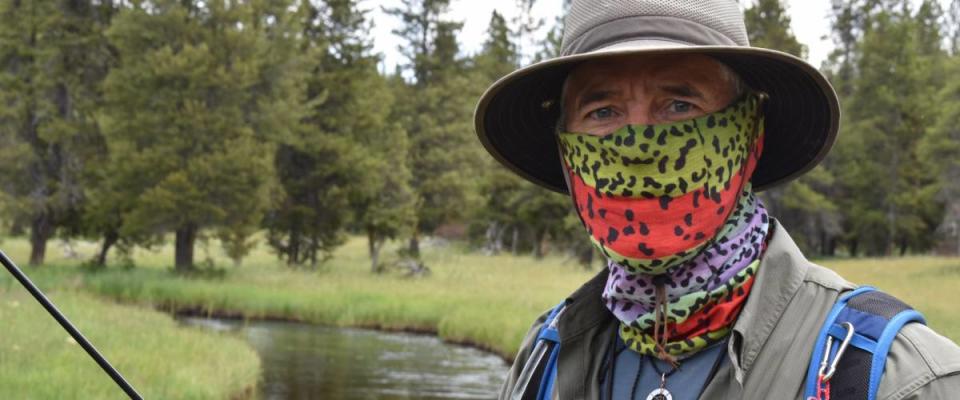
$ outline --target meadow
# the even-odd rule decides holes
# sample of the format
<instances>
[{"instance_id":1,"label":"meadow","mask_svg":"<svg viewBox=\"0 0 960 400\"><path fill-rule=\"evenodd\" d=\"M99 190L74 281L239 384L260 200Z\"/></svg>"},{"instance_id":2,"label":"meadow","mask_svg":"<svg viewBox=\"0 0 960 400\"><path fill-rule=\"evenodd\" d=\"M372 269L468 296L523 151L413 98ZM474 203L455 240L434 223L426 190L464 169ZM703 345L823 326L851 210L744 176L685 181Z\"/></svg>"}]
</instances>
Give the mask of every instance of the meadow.
<instances>
[{"instance_id":1,"label":"meadow","mask_svg":"<svg viewBox=\"0 0 960 400\"><path fill-rule=\"evenodd\" d=\"M259 375L260 362L255 352L241 339L181 327L167 314L139 307L113 304L85 293L64 289L59 289L47 294L83 333L146 399L236 399L253 397ZM11 286L8 279L0 285L0 324L5 335L0 342L0 397L26 399L118 399L126 396L70 336L19 286Z\"/></svg>"},{"instance_id":2,"label":"meadow","mask_svg":"<svg viewBox=\"0 0 960 400\"><path fill-rule=\"evenodd\" d=\"M539 261L527 256L498 255L489 256L470 251L457 244L425 242L424 260L431 270L431 275L412 279L399 272L370 274L364 239L352 237L328 262L315 269L288 268L262 246L237 266L225 257L213 240L197 250L202 272L188 278L171 272L172 250L169 245L135 252L133 268L113 266L94 272L78 267L83 259L63 259L56 245L51 245L51 265L29 270L44 284L53 287L74 286L78 292L62 297L65 309L78 313L77 320L107 318L99 315L81 316L87 307L118 307L110 313L157 313L151 309L186 312L194 314L290 320L321 324L436 333L444 340L478 346L510 359L532 320L598 271L586 271L574 262L551 256ZM927 316L931 326L954 341L960 340L960 313L955 312L956 288L960 282L960 258L920 257L817 260L821 264L831 267L851 281L878 286L913 305ZM121 349L116 351L120 360L142 357L161 359L169 357L167 349L136 349L130 354ZM109 346L138 341L115 329L109 336L99 338L91 332L93 342ZM19 260L27 254L25 241L8 238L0 247ZM83 256L93 254L95 243L74 243L73 250ZM196 339L168 337L168 341L207 340L198 335ZM387 259L393 258L395 247L384 250ZM29 338L31 329L23 328L20 338ZM125 306L106 305L108 298ZM34 368L41 369L45 363L37 361ZM17 290L7 283L7 293ZM67 334L56 332L62 342ZM0 394L5 390L0 378Z\"/></svg>"},{"instance_id":3,"label":"meadow","mask_svg":"<svg viewBox=\"0 0 960 400\"><path fill-rule=\"evenodd\" d=\"M138 266L131 270L113 269L84 276L85 287L93 292L118 301L204 315L220 315L291 320L321 324L433 333L448 341L469 344L495 352L507 359L511 358L531 321L595 273L554 256L538 261L526 256L499 255L488 256L469 251L456 244L438 246L425 243L424 262L432 270L429 276L409 279L401 270L372 275L366 252L366 241L354 237L337 251L332 259L315 270L288 268L266 251L259 251L237 267L216 251L212 251L208 262L216 266L216 271L200 273L201 278L177 276L164 267L172 256L168 248L137 254ZM395 247L384 250L389 262Z\"/></svg>"}]
</instances>

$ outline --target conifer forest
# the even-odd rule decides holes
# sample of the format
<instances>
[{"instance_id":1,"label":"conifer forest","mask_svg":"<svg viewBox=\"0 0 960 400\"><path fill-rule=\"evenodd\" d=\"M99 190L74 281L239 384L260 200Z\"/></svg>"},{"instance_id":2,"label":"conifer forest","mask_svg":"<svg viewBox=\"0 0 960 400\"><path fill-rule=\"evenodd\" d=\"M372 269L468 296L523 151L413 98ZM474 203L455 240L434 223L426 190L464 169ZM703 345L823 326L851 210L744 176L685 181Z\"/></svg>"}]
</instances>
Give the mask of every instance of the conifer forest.
<instances>
[{"instance_id":1,"label":"conifer forest","mask_svg":"<svg viewBox=\"0 0 960 400\"><path fill-rule=\"evenodd\" d=\"M371 12L375 2L352 0L0 0L0 228L8 235L30 238L29 265L42 266L50 241L80 239L99 243L90 265L103 265L109 255L170 242L175 246L173 264L178 271L195 268L197 243L214 237L237 264L257 246L267 246L288 266L309 268L322 265L349 236L365 237L372 272L381 270L385 242L401 242L404 255L415 259L425 242L439 239L464 241L479 252L529 255L563 254L588 266L599 262L572 209L570 198L522 181L486 154L474 132L473 113L477 99L491 83L520 66L558 54L563 27L562 19L540 20L529 13L536 0L517 0L521 17L475 16L489 21L485 42L478 51L464 51L459 35L463 22L448 17L451 0L405 0L381 11L403 24L392 33L401 41L402 63L394 70L384 70L381 54L374 51ZM960 0L833 0L829 36L835 49L821 66L840 96L843 110L839 139L826 161L799 180L762 193L766 205L810 257L960 253ZM792 34L789 14L780 0L742 1L751 43L804 57L808 51Z\"/></svg>"}]
</instances>

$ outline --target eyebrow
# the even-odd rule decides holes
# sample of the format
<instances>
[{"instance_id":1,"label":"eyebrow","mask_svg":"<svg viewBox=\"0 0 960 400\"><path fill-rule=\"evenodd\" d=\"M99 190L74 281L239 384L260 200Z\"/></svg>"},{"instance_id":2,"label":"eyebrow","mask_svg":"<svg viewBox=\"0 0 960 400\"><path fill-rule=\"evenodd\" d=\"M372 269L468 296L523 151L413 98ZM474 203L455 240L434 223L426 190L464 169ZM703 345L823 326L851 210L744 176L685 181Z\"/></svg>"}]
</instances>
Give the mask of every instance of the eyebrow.
<instances>
[{"instance_id":1,"label":"eyebrow","mask_svg":"<svg viewBox=\"0 0 960 400\"><path fill-rule=\"evenodd\" d=\"M613 90L609 90L602 89L598 90L592 90L580 96L579 97L576 104L577 109L581 109L584 106L593 102L602 101L610 98L620 92Z\"/></svg>"},{"instance_id":2,"label":"eyebrow","mask_svg":"<svg viewBox=\"0 0 960 400\"><path fill-rule=\"evenodd\" d=\"M665 84L657 86L659 89L670 94L685 97L690 97L704 99L703 94L694 87L687 84ZM576 104L578 108L583 106L592 102L605 100L619 93L619 91L607 89L600 89L598 90L592 90L580 96Z\"/></svg>"},{"instance_id":3,"label":"eyebrow","mask_svg":"<svg viewBox=\"0 0 960 400\"><path fill-rule=\"evenodd\" d=\"M703 94L691 85L685 84L669 84L667 85L659 85L658 87L659 89L671 94L683 97L688 97L697 98L703 100L704 98Z\"/></svg>"}]
</instances>

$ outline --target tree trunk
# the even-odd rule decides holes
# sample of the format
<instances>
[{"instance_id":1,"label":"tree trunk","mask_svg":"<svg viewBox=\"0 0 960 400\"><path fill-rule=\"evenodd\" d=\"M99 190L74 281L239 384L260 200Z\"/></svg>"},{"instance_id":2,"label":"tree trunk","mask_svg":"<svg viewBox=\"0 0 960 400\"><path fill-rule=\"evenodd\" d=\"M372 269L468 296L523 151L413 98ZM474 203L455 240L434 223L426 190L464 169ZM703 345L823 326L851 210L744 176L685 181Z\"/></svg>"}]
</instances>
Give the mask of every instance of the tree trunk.
<instances>
[{"instance_id":1,"label":"tree trunk","mask_svg":"<svg viewBox=\"0 0 960 400\"><path fill-rule=\"evenodd\" d=\"M119 234L115 231L111 230L105 234L102 246L97 256L94 261L94 264L99 267L105 266L105 262L109 251L112 246L117 242L119 238Z\"/></svg>"},{"instance_id":2,"label":"tree trunk","mask_svg":"<svg viewBox=\"0 0 960 400\"><path fill-rule=\"evenodd\" d=\"M309 251L310 268L314 270L318 267L318 258L319 240L316 235L312 235L311 239L311 243Z\"/></svg>"},{"instance_id":3,"label":"tree trunk","mask_svg":"<svg viewBox=\"0 0 960 400\"><path fill-rule=\"evenodd\" d=\"M851 240L849 245L850 247L850 254L853 258L858 256L858 240Z\"/></svg>"},{"instance_id":4,"label":"tree trunk","mask_svg":"<svg viewBox=\"0 0 960 400\"><path fill-rule=\"evenodd\" d=\"M504 235L506 231L507 227L502 225L498 228L496 236L496 244L498 253L503 251L504 247Z\"/></svg>"},{"instance_id":5,"label":"tree trunk","mask_svg":"<svg viewBox=\"0 0 960 400\"><path fill-rule=\"evenodd\" d=\"M898 229L898 217L899 211L893 199L887 199L886 203L887 235L883 250L883 255L891 255L897 245ZM893 146L893 152L891 162L886 165L890 166L888 175L891 183L895 186L899 184L899 150L897 146Z\"/></svg>"},{"instance_id":6,"label":"tree trunk","mask_svg":"<svg viewBox=\"0 0 960 400\"><path fill-rule=\"evenodd\" d=\"M289 243L287 247L286 252L287 262L288 266L292 266L296 265L300 262L299 258L300 240L300 233L299 229L295 227L296 228L291 229Z\"/></svg>"},{"instance_id":7,"label":"tree trunk","mask_svg":"<svg viewBox=\"0 0 960 400\"><path fill-rule=\"evenodd\" d=\"M368 249L368 254L371 261L371 273L377 274L379 270L377 263L376 254L375 235L372 229L367 229Z\"/></svg>"},{"instance_id":8,"label":"tree trunk","mask_svg":"<svg viewBox=\"0 0 960 400\"><path fill-rule=\"evenodd\" d=\"M420 254L419 239L418 234L419 234L418 230L414 230L413 234L409 240L409 244L408 251L410 256L416 258L420 259Z\"/></svg>"},{"instance_id":9,"label":"tree trunk","mask_svg":"<svg viewBox=\"0 0 960 400\"><path fill-rule=\"evenodd\" d=\"M44 263L47 242L53 231L49 215L42 213L33 219L31 226L31 233L30 237L31 249L31 253L29 261L29 265L34 266L38 266Z\"/></svg>"},{"instance_id":10,"label":"tree trunk","mask_svg":"<svg viewBox=\"0 0 960 400\"><path fill-rule=\"evenodd\" d=\"M543 245L544 239L546 235L546 231L544 230L536 235L534 245L534 255L535 259L542 259L545 255Z\"/></svg>"},{"instance_id":11,"label":"tree trunk","mask_svg":"<svg viewBox=\"0 0 960 400\"><path fill-rule=\"evenodd\" d=\"M818 251L821 256L825 256L828 251L828 235L825 230L821 229L819 231L819 235Z\"/></svg>"},{"instance_id":12,"label":"tree trunk","mask_svg":"<svg viewBox=\"0 0 960 400\"><path fill-rule=\"evenodd\" d=\"M500 247L498 243L499 233L500 231L499 224L495 221L489 223L485 235L485 241L484 248L489 254L494 255L498 254L500 250Z\"/></svg>"},{"instance_id":13,"label":"tree trunk","mask_svg":"<svg viewBox=\"0 0 960 400\"><path fill-rule=\"evenodd\" d=\"M381 238L380 240L373 229L367 229L369 255L371 262L371 273L377 274L381 272L381 269L379 263L379 254L384 242Z\"/></svg>"},{"instance_id":14,"label":"tree trunk","mask_svg":"<svg viewBox=\"0 0 960 400\"><path fill-rule=\"evenodd\" d=\"M189 224L180 228L175 231L175 269L178 271L187 271L193 269L194 263L194 248L197 232L197 227L191 224Z\"/></svg>"},{"instance_id":15,"label":"tree trunk","mask_svg":"<svg viewBox=\"0 0 960 400\"><path fill-rule=\"evenodd\" d=\"M517 226L513 226L513 230L511 247L511 251L514 256L518 255L519 247L518 249L519 243L519 230Z\"/></svg>"}]
</instances>

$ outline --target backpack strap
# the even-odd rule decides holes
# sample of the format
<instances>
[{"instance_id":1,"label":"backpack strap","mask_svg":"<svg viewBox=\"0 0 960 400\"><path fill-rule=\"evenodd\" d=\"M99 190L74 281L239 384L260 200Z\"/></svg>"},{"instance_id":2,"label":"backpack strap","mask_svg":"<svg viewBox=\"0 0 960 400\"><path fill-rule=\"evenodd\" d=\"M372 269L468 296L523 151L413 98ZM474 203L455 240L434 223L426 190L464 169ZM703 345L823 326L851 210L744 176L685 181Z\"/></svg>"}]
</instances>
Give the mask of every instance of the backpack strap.
<instances>
[{"instance_id":1,"label":"backpack strap","mask_svg":"<svg viewBox=\"0 0 960 400\"><path fill-rule=\"evenodd\" d=\"M549 400L557 376L556 367L560 346L560 339L557 324L560 316L566 305L566 299L552 309L543 323L537 336L536 343L521 372L516 385L510 397L511 400Z\"/></svg>"},{"instance_id":2,"label":"backpack strap","mask_svg":"<svg viewBox=\"0 0 960 400\"><path fill-rule=\"evenodd\" d=\"M818 335L806 376L803 399L865 400L875 400L889 350L897 334L905 324L912 322L926 323L923 316L907 304L872 287L864 286L841 296L829 313Z\"/></svg>"},{"instance_id":3,"label":"backpack strap","mask_svg":"<svg viewBox=\"0 0 960 400\"><path fill-rule=\"evenodd\" d=\"M549 400L553 391L553 387L557 377L557 370L556 366L560 348L560 340L559 333L557 329L558 317L566 305L566 301L563 301L554 308L549 315L542 326L537 341L550 343L551 350L538 393L537 400Z\"/></svg>"}]
</instances>

